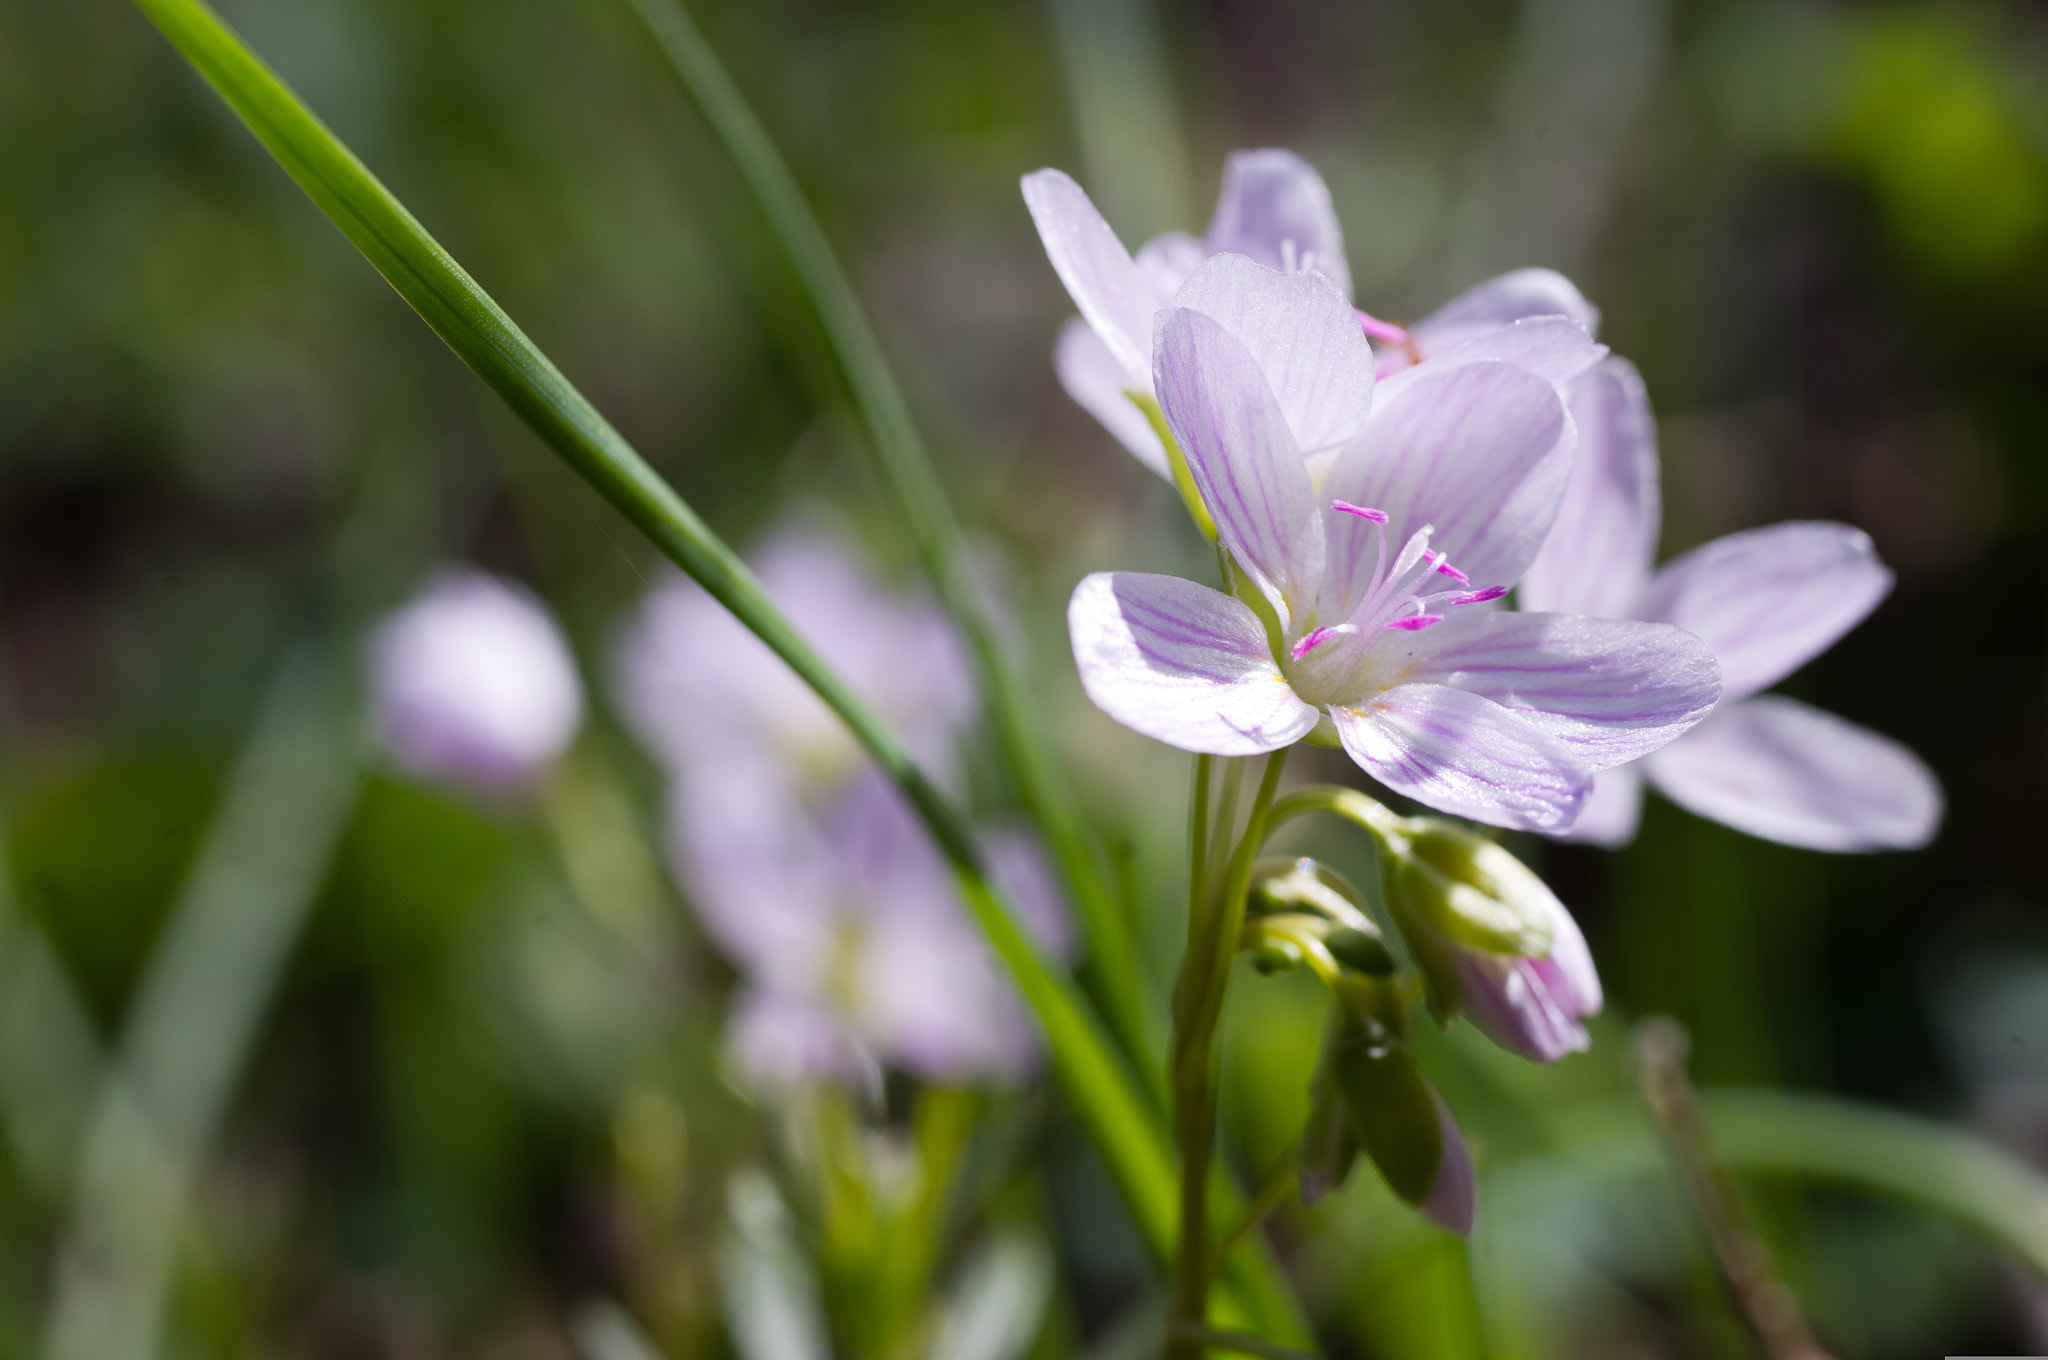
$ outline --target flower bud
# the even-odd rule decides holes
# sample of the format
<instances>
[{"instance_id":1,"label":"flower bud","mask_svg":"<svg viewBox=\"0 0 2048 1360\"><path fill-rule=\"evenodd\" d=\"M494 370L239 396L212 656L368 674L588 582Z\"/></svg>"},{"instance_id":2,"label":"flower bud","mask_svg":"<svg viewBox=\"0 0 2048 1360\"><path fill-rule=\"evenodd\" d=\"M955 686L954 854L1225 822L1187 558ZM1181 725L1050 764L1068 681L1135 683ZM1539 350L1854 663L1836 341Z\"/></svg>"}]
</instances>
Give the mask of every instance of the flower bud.
<instances>
[{"instance_id":1,"label":"flower bud","mask_svg":"<svg viewBox=\"0 0 2048 1360\"><path fill-rule=\"evenodd\" d=\"M1345 1015L1339 1020L1326 1047L1313 1113L1302 1144L1302 1181L1305 1200L1340 1183L1356 1150L1363 1150L1398 1197L1450 1232L1469 1234L1476 1207L1475 1179L1468 1149L1446 1105L1427 1082L1407 1045L1368 1021ZM1333 1110L1342 1110L1342 1128L1332 1127Z\"/></svg>"},{"instance_id":2,"label":"flower bud","mask_svg":"<svg viewBox=\"0 0 2048 1360\"><path fill-rule=\"evenodd\" d=\"M1427 981L1432 1009L1443 1018L1461 1011L1496 1042L1526 1056L1546 1063L1587 1047L1589 1040L1581 1019L1600 1010L1604 998L1588 949L1572 917L1541 880L1498 844L1447 822L1424 818L1405 824L1411 835L1388 856L1388 899Z\"/></svg>"},{"instance_id":3,"label":"flower bud","mask_svg":"<svg viewBox=\"0 0 2048 1360\"><path fill-rule=\"evenodd\" d=\"M394 761L409 771L503 793L530 784L573 738L582 717L582 691L574 661L560 629L539 600L520 587L474 569L445 573L379 625L369 642L370 695L379 735Z\"/></svg>"}]
</instances>

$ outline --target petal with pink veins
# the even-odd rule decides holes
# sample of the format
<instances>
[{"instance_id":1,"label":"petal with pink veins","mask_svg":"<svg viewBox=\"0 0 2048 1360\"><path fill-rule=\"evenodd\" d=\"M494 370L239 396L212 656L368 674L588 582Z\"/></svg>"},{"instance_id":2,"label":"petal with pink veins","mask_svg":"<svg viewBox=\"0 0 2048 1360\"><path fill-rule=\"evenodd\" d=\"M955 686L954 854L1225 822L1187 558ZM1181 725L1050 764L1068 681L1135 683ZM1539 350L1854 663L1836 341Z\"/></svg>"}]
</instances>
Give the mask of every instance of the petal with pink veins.
<instances>
[{"instance_id":1,"label":"petal with pink veins","mask_svg":"<svg viewBox=\"0 0 2048 1360\"><path fill-rule=\"evenodd\" d=\"M1362 427L1371 408L1375 366L1371 348L1348 301L1328 280L1315 273L1280 273L1242 255L1219 255L1203 263L1177 294L1173 305L1207 314L1237 338L1255 359L1283 413L1299 449L1305 454L1343 444Z\"/></svg>"},{"instance_id":2,"label":"petal with pink veins","mask_svg":"<svg viewBox=\"0 0 2048 1360\"><path fill-rule=\"evenodd\" d=\"M1564 743L1585 767L1598 771L1635 760L1679 737L1713 711L1721 686L1714 653L1694 635L1667 625L1559 614L1487 611L1458 614L1414 638L1403 673L1404 679L1455 686L1512 710Z\"/></svg>"},{"instance_id":3,"label":"petal with pink veins","mask_svg":"<svg viewBox=\"0 0 2048 1360\"><path fill-rule=\"evenodd\" d=\"M1235 151L1228 160L1218 204L1205 239L1210 253L1235 253L1276 269L1312 269L1326 277L1348 299L1352 286L1339 223L1326 186L1318 172L1296 153L1278 149Z\"/></svg>"},{"instance_id":4,"label":"petal with pink veins","mask_svg":"<svg viewBox=\"0 0 2048 1360\"><path fill-rule=\"evenodd\" d=\"M1366 772L1388 788L1441 811L1515 829L1550 831L1567 826L1577 816L1593 777L1565 745L1523 716L1474 694L1436 684L1402 684L1355 708L1330 709L1342 746Z\"/></svg>"},{"instance_id":5,"label":"petal with pink veins","mask_svg":"<svg viewBox=\"0 0 2048 1360\"><path fill-rule=\"evenodd\" d=\"M1690 811L1758 837L1817 850L1845 852L1919 848L1933 839L1943 817L1944 796L1931 770L1906 747L1868 729L1782 696L1764 695L1728 705L1701 726L1645 763L1650 778L1659 789Z\"/></svg>"},{"instance_id":6,"label":"petal with pink veins","mask_svg":"<svg viewBox=\"0 0 2048 1360\"><path fill-rule=\"evenodd\" d=\"M1880 561L1868 535L1850 526L1828 522L1794 521L1717 538L1666 565L1652 583L1638 616L1672 623L1697 634L1715 649L1724 675L1724 702L1743 698L1778 681L1827 648L1867 616L1890 591L1894 576Z\"/></svg>"},{"instance_id":7,"label":"petal with pink veins","mask_svg":"<svg viewBox=\"0 0 2048 1360\"><path fill-rule=\"evenodd\" d=\"M1571 470L1570 425L1555 387L1528 371L1502 362L1483 362L1441 369L1426 365L1381 385L1365 428L1340 454L1323 484L1323 495L1387 512L1389 542L1396 546L1425 525L1434 525L1433 545L1478 586L1512 585L1536 553L1550 529ZM1373 571L1377 540L1361 523L1332 539L1331 585L1344 594L1360 588Z\"/></svg>"},{"instance_id":8,"label":"petal with pink veins","mask_svg":"<svg viewBox=\"0 0 2048 1360\"><path fill-rule=\"evenodd\" d=\"M1250 608L1234 598L1173 576L1098 572L1083 579L1071 599L1068 616L1072 644L1082 683L1091 700L1112 718L1142 734L1185 750L1218 755L1251 755L1291 745L1315 727L1319 712L1294 695L1273 661L1263 626Z\"/></svg>"},{"instance_id":9,"label":"petal with pink veins","mask_svg":"<svg viewBox=\"0 0 2048 1360\"><path fill-rule=\"evenodd\" d=\"M1541 552L1520 581L1518 600L1522 608L1614 618L1633 617L1651 578L1660 526L1659 471L1655 426L1642 380L1628 361L1611 356L1572 382L1567 396L1578 436L1572 473L1555 522Z\"/></svg>"},{"instance_id":10,"label":"petal with pink veins","mask_svg":"<svg viewBox=\"0 0 2048 1360\"><path fill-rule=\"evenodd\" d=\"M1200 312L1176 307L1160 314L1155 351L1156 382L1163 411L1225 547L1277 609L1283 626L1320 585L1325 562L1324 529L1308 473L1284 415L1252 353L1218 321Z\"/></svg>"}]
</instances>

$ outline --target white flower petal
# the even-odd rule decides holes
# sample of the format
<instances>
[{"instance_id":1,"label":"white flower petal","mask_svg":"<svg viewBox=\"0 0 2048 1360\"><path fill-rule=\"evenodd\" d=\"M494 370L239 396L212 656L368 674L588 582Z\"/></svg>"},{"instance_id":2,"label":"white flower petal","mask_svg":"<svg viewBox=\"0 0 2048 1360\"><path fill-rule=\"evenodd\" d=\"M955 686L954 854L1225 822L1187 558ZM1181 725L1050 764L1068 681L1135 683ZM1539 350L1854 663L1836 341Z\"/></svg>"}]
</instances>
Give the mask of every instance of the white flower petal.
<instances>
[{"instance_id":1,"label":"white flower petal","mask_svg":"<svg viewBox=\"0 0 2048 1360\"><path fill-rule=\"evenodd\" d=\"M1165 449L1150 421L1130 397L1127 373L1087 322L1075 318L1063 324L1054 351L1054 368L1064 390L1146 467L1170 481L1172 475Z\"/></svg>"},{"instance_id":2,"label":"white flower petal","mask_svg":"<svg viewBox=\"0 0 2048 1360\"><path fill-rule=\"evenodd\" d=\"M1259 366L1247 348L1215 319L1194 310L1175 308L1161 313L1154 347L1156 382L1163 411L1225 546L1289 624L1296 609L1320 587L1325 562L1323 522L1301 453Z\"/></svg>"},{"instance_id":3,"label":"white flower petal","mask_svg":"<svg viewBox=\"0 0 2048 1360\"><path fill-rule=\"evenodd\" d=\"M1601 314L1564 275L1548 269L1524 267L1480 283L1408 328L1427 354L1460 343L1478 334L1530 317L1563 315L1571 318L1589 333L1597 333Z\"/></svg>"},{"instance_id":4,"label":"white flower petal","mask_svg":"<svg viewBox=\"0 0 2048 1360\"><path fill-rule=\"evenodd\" d=\"M1239 253L1274 269L1312 269L1329 279L1348 299L1353 288L1339 223L1326 186L1318 172L1296 153L1278 149L1235 151L1227 161L1222 191L1206 237L1209 253Z\"/></svg>"},{"instance_id":5,"label":"white flower petal","mask_svg":"<svg viewBox=\"0 0 2048 1360\"><path fill-rule=\"evenodd\" d=\"M1444 812L1514 829L1553 831L1569 825L1579 812L1593 777L1565 745L1522 716L1476 695L1436 684L1404 684L1384 691L1362 707L1330 710L1345 751L1371 776L1390 789Z\"/></svg>"},{"instance_id":6,"label":"white flower petal","mask_svg":"<svg viewBox=\"0 0 2048 1360\"><path fill-rule=\"evenodd\" d=\"M1323 496L1383 510L1390 516L1389 541L1395 546L1427 524L1436 528L1431 542L1478 586L1513 585L1548 534L1570 472L1569 420L1555 386L1523 369L1506 363L1484 362L1441 368L1427 364L1383 383L1364 431L1344 449L1324 482ZM1356 527L1332 538L1331 580L1337 584L1357 584L1373 570L1375 536Z\"/></svg>"},{"instance_id":7,"label":"white flower petal","mask_svg":"<svg viewBox=\"0 0 2048 1360\"><path fill-rule=\"evenodd\" d=\"M1542 550L1520 581L1517 599L1522 608L1614 618L1633 617L1651 578L1659 529L1659 468L1654 421L1640 376L1628 361L1611 356L1573 381L1567 394L1578 437L1572 472L1558 515Z\"/></svg>"},{"instance_id":8,"label":"white flower petal","mask_svg":"<svg viewBox=\"0 0 2048 1360\"><path fill-rule=\"evenodd\" d=\"M1315 273L1280 273L1242 255L1216 255L1196 270L1176 296L1173 305L1209 315L1236 337L1257 362L1303 454L1336 446L1350 439L1363 425L1371 409L1374 357L1350 304L1330 281Z\"/></svg>"},{"instance_id":9,"label":"white flower petal","mask_svg":"<svg viewBox=\"0 0 2048 1360\"><path fill-rule=\"evenodd\" d=\"M1609 352L1577 322L1564 316L1543 316L1482 328L1457 343L1422 350L1424 362L1387 377L1389 386L1416 372L1468 363L1495 361L1511 363L1535 373L1562 388L1600 361Z\"/></svg>"},{"instance_id":10,"label":"white flower petal","mask_svg":"<svg viewBox=\"0 0 2048 1360\"><path fill-rule=\"evenodd\" d=\"M1129 254L1081 188L1065 173L1047 168L1023 177L1023 193L1049 258L1080 311L1124 369L1131 388L1150 391L1152 316L1158 304Z\"/></svg>"},{"instance_id":11,"label":"white flower petal","mask_svg":"<svg viewBox=\"0 0 2048 1360\"><path fill-rule=\"evenodd\" d=\"M1218 755L1255 755L1292 744L1316 726L1318 712L1295 696L1274 664L1262 625L1252 610L1236 599L1176 577L1129 573L1094 573L1075 589L1068 611L1070 637L1084 689L1099 708L1127 727L1181 749Z\"/></svg>"},{"instance_id":12,"label":"white flower petal","mask_svg":"<svg viewBox=\"0 0 2048 1360\"><path fill-rule=\"evenodd\" d=\"M1730 535L1710 542L1667 564L1651 583L1639 616L1664 621L1695 632L1716 650L1724 677L1724 703L1743 698L1776 682L1819 654L1868 615L1892 588L1893 574L1882 565L1867 534L1850 526L1823 522L1795 521Z\"/></svg>"},{"instance_id":13,"label":"white flower petal","mask_svg":"<svg viewBox=\"0 0 2048 1360\"><path fill-rule=\"evenodd\" d=\"M1645 762L1655 785L1686 809L1762 838L1814 849L1840 852L1917 848L1932 840L1944 813L1943 793L1931 771L1908 748L1863 727L1781 696L1765 695L1726 706L1705 723Z\"/></svg>"},{"instance_id":14,"label":"white flower petal","mask_svg":"<svg viewBox=\"0 0 2048 1360\"><path fill-rule=\"evenodd\" d=\"M1567 745L1588 769L1602 770L1637 759L1675 739L1711 713L1722 689L1713 653L1697 636L1667 625L1562 614L1495 612L1458 614L1413 636L1404 679L1456 686L1511 709Z\"/></svg>"},{"instance_id":15,"label":"white flower petal","mask_svg":"<svg viewBox=\"0 0 2048 1360\"><path fill-rule=\"evenodd\" d=\"M1572 826L1560 833L1552 833L1556 839L1587 843L1611 849L1620 848L1633 840L1639 826L1643 793L1642 766L1633 763L1597 772L1592 793Z\"/></svg>"}]
</instances>

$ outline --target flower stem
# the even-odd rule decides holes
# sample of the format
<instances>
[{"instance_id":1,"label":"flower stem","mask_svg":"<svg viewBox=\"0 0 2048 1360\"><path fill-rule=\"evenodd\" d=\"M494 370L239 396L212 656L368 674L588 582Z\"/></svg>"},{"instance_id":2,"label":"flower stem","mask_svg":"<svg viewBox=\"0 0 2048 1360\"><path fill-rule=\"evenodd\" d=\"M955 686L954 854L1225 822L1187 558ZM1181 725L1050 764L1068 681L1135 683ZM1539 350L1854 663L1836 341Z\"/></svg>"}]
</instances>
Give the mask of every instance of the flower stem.
<instances>
[{"instance_id":1,"label":"flower stem","mask_svg":"<svg viewBox=\"0 0 2048 1360\"><path fill-rule=\"evenodd\" d=\"M1651 1017L1640 1025L1635 1035L1641 1090L1675 1157L1695 1213L1708 1238L1728 1289L1770 1360L1831 1360L1809 1331L1795 1296L1784 1282L1741 1201L1726 1165L1720 1159L1684 1068L1690 1041L1683 1027L1668 1017Z\"/></svg>"},{"instance_id":2,"label":"flower stem","mask_svg":"<svg viewBox=\"0 0 2048 1360\"><path fill-rule=\"evenodd\" d=\"M1252 863L1263 840L1286 755L1285 747L1269 756L1243 835L1234 848L1218 890L1191 899L1188 946L1174 995L1174 1024L1167 1071L1173 1096L1174 1136L1180 1160L1179 1234L1175 1259L1175 1291L1171 1323L1200 1329L1207 1324L1207 1298L1214 1259L1209 1240L1209 1197L1215 1137L1217 1081L1216 1035L1245 913ZM1198 1360L1205 1348L1203 1341L1170 1328L1166 1351L1167 1360ZM1191 853L1191 875L1207 876L1198 859ZM1204 782L1206 767L1197 765L1197 784Z\"/></svg>"},{"instance_id":3,"label":"flower stem","mask_svg":"<svg viewBox=\"0 0 2048 1360\"><path fill-rule=\"evenodd\" d=\"M1269 1173L1252 1200L1245 1206L1236 1219L1219 1237L1215 1251L1216 1259L1225 1258L1241 1239L1249 1233L1284 1200L1288 1191L1296 1185L1298 1174L1296 1162L1299 1143L1290 1144L1275 1167Z\"/></svg>"}]
</instances>

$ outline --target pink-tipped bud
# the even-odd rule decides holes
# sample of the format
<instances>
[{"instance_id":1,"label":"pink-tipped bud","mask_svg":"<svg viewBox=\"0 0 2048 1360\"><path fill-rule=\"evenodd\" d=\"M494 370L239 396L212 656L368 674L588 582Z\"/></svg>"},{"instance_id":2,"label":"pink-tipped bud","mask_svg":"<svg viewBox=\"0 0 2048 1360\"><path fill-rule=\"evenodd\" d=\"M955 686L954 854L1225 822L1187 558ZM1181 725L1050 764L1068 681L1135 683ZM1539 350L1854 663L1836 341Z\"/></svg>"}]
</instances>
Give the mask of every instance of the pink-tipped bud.
<instances>
[{"instance_id":1,"label":"pink-tipped bud","mask_svg":"<svg viewBox=\"0 0 2048 1360\"><path fill-rule=\"evenodd\" d=\"M1388 524L1390 518L1386 511L1357 505L1340 499L1332 499L1332 509L1344 513L1354 515L1380 525Z\"/></svg>"},{"instance_id":2,"label":"pink-tipped bud","mask_svg":"<svg viewBox=\"0 0 2048 1360\"><path fill-rule=\"evenodd\" d=\"M1419 614L1387 622L1384 626L1387 630L1417 631L1443 621L1443 615Z\"/></svg>"}]
</instances>

